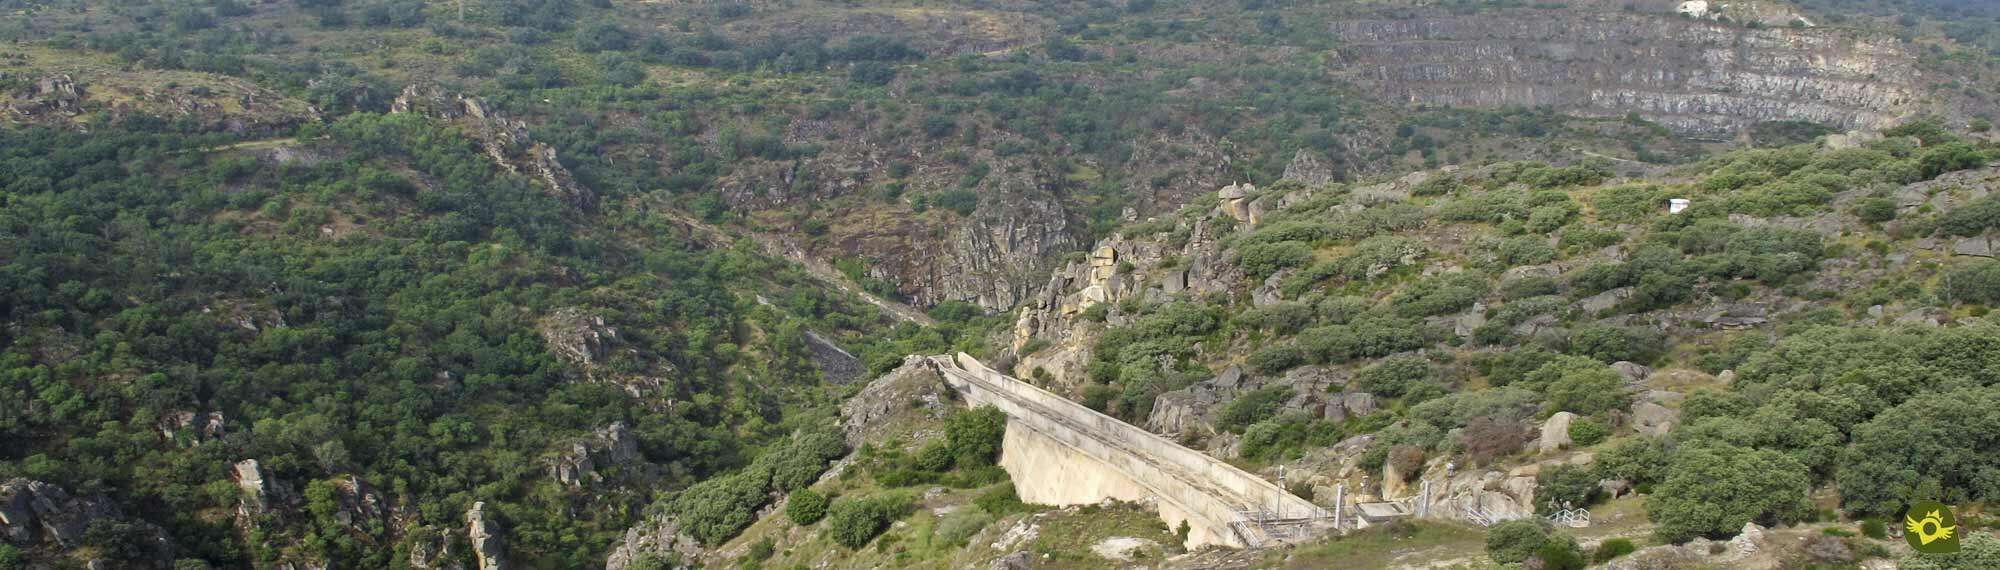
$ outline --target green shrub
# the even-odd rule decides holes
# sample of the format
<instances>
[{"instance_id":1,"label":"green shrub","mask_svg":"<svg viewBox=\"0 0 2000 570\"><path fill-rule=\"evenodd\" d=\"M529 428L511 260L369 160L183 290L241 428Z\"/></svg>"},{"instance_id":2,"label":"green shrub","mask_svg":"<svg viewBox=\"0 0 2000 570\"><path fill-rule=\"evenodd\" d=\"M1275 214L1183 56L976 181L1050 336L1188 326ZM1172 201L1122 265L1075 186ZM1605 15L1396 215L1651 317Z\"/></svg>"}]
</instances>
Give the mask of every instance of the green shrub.
<instances>
[{"instance_id":1,"label":"green shrub","mask_svg":"<svg viewBox=\"0 0 2000 570\"><path fill-rule=\"evenodd\" d=\"M1399 356L1386 359L1361 371L1356 378L1357 386L1364 391L1387 397L1399 397L1419 382L1431 379L1434 373L1429 361L1419 356Z\"/></svg>"},{"instance_id":2,"label":"green shrub","mask_svg":"<svg viewBox=\"0 0 2000 570\"><path fill-rule=\"evenodd\" d=\"M938 542L955 548L964 546L970 538L995 520L995 516L983 511L961 509L948 515L936 525L932 533Z\"/></svg>"},{"instance_id":3,"label":"green shrub","mask_svg":"<svg viewBox=\"0 0 2000 570\"><path fill-rule=\"evenodd\" d=\"M1579 417L1572 422L1568 431L1574 446L1579 447L1587 447L1602 442L1609 434L1609 429L1602 423L1590 417Z\"/></svg>"},{"instance_id":4,"label":"green shrub","mask_svg":"<svg viewBox=\"0 0 2000 570\"><path fill-rule=\"evenodd\" d=\"M1396 296L1392 302L1400 315L1407 317L1419 317L1455 313L1470 307L1488 291L1489 285L1486 276L1473 272L1459 272L1425 279L1417 282Z\"/></svg>"},{"instance_id":5,"label":"green shrub","mask_svg":"<svg viewBox=\"0 0 2000 570\"><path fill-rule=\"evenodd\" d=\"M826 531L832 541L849 548L859 548L864 546L896 520L904 515L909 502L899 496L885 495L870 498L845 500L834 503L828 511Z\"/></svg>"},{"instance_id":6,"label":"green shrub","mask_svg":"<svg viewBox=\"0 0 2000 570\"><path fill-rule=\"evenodd\" d=\"M1505 300L1514 301L1534 297L1555 294L1559 292L1558 284L1553 278L1541 276L1530 276L1504 282L1500 287L1500 292Z\"/></svg>"},{"instance_id":7,"label":"green shrub","mask_svg":"<svg viewBox=\"0 0 2000 570\"><path fill-rule=\"evenodd\" d=\"M1604 564L1618 557L1626 555L1636 551L1636 546L1631 540L1623 538L1612 538L1603 541L1593 552L1592 559L1596 564Z\"/></svg>"},{"instance_id":8,"label":"green shrub","mask_svg":"<svg viewBox=\"0 0 2000 570\"><path fill-rule=\"evenodd\" d=\"M1992 305L2000 305L2000 261L1985 260L1961 266L1947 273L1943 279L1939 289L1940 295L1951 301Z\"/></svg>"},{"instance_id":9,"label":"green shrub","mask_svg":"<svg viewBox=\"0 0 2000 570\"><path fill-rule=\"evenodd\" d=\"M1572 209L1560 206L1543 206L1532 209L1524 227L1526 231L1536 234L1548 234L1560 229L1574 219L1576 212Z\"/></svg>"},{"instance_id":10,"label":"green shrub","mask_svg":"<svg viewBox=\"0 0 2000 570\"><path fill-rule=\"evenodd\" d=\"M1567 464L1543 469L1537 476L1537 501L1538 512L1544 515L1553 514L1553 509L1558 509L1567 502L1572 508L1588 507L1602 498L1604 491L1597 485L1600 478L1593 467Z\"/></svg>"},{"instance_id":11,"label":"green shrub","mask_svg":"<svg viewBox=\"0 0 2000 570\"><path fill-rule=\"evenodd\" d=\"M1252 353L1246 359L1251 368L1260 374L1274 375L1306 363L1307 358L1306 352L1298 346L1291 344L1282 344L1263 347Z\"/></svg>"},{"instance_id":12,"label":"green shrub","mask_svg":"<svg viewBox=\"0 0 2000 570\"><path fill-rule=\"evenodd\" d=\"M827 497L810 489L801 489L791 493L787 502L785 514L794 524L801 526L809 526L823 519L826 515L829 501Z\"/></svg>"},{"instance_id":13,"label":"green shrub","mask_svg":"<svg viewBox=\"0 0 2000 570\"><path fill-rule=\"evenodd\" d=\"M1516 564L1526 561L1551 540L1552 531L1547 522L1539 518L1527 518L1500 522L1488 528L1485 543L1486 552L1494 561L1504 564Z\"/></svg>"},{"instance_id":14,"label":"green shrub","mask_svg":"<svg viewBox=\"0 0 2000 570\"><path fill-rule=\"evenodd\" d=\"M1609 368L1599 365L1598 367L1566 372L1548 384L1544 390L1548 410L1553 411L1566 411L1585 416L1600 415L1629 407L1631 397L1622 376Z\"/></svg>"},{"instance_id":15,"label":"green shrub","mask_svg":"<svg viewBox=\"0 0 2000 570\"><path fill-rule=\"evenodd\" d=\"M1535 556L1542 564L1538 567L1544 570L1583 570L1587 565L1575 541L1565 536L1558 536L1546 542L1536 550Z\"/></svg>"},{"instance_id":16,"label":"green shrub","mask_svg":"<svg viewBox=\"0 0 2000 570\"><path fill-rule=\"evenodd\" d=\"M752 561L761 562L772 557L776 552L774 540L770 536L765 536L753 543L750 547L747 554L748 559Z\"/></svg>"},{"instance_id":17,"label":"green shrub","mask_svg":"<svg viewBox=\"0 0 2000 570\"><path fill-rule=\"evenodd\" d=\"M1025 510L1026 506L1019 498L1013 484L1009 482L983 492L974 499L973 503L982 510L995 515L1002 515Z\"/></svg>"},{"instance_id":18,"label":"green shrub","mask_svg":"<svg viewBox=\"0 0 2000 570\"><path fill-rule=\"evenodd\" d=\"M978 408L956 412L946 419L946 439L958 465L965 467L992 465L997 459L1002 447L1007 419L1004 413L990 406L983 406Z\"/></svg>"},{"instance_id":19,"label":"green shrub","mask_svg":"<svg viewBox=\"0 0 2000 570\"><path fill-rule=\"evenodd\" d=\"M1261 279L1283 269L1300 266L1312 258L1312 250L1307 244L1287 241L1283 242L1242 246L1238 250L1237 262L1250 277L1257 279Z\"/></svg>"},{"instance_id":20,"label":"green shrub","mask_svg":"<svg viewBox=\"0 0 2000 570\"><path fill-rule=\"evenodd\" d=\"M1592 324L1578 329L1570 335L1570 353L1588 357L1607 363L1626 361L1642 363L1650 362L1664 351L1664 341L1659 334L1636 328Z\"/></svg>"},{"instance_id":21,"label":"green shrub","mask_svg":"<svg viewBox=\"0 0 2000 570\"><path fill-rule=\"evenodd\" d=\"M1874 518L1870 518L1862 521L1859 528L1862 535L1869 538L1881 540L1887 538L1887 530L1886 526L1882 520Z\"/></svg>"},{"instance_id":22,"label":"green shrub","mask_svg":"<svg viewBox=\"0 0 2000 570\"><path fill-rule=\"evenodd\" d=\"M1271 417L1295 394L1289 386L1278 385L1265 387L1240 396L1223 407L1217 417L1216 428L1220 429L1240 433L1242 428Z\"/></svg>"},{"instance_id":23,"label":"green shrub","mask_svg":"<svg viewBox=\"0 0 2000 570\"><path fill-rule=\"evenodd\" d=\"M1656 186L1616 186L1598 190L1591 200L1599 219L1611 222L1637 222L1663 214L1667 209L1668 194Z\"/></svg>"},{"instance_id":24,"label":"green shrub","mask_svg":"<svg viewBox=\"0 0 2000 570\"><path fill-rule=\"evenodd\" d=\"M950 470L954 461L954 452L947 442L934 440L921 448L915 457L915 464L918 469L935 473L939 473Z\"/></svg>"},{"instance_id":25,"label":"green shrub","mask_svg":"<svg viewBox=\"0 0 2000 570\"><path fill-rule=\"evenodd\" d=\"M1730 536L1751 521L1785 524L1800 522L1811 511L1808 499L1812 486L1809 470L1798 461L1784 454L1764 449L1748 449L1722 444L1678 449L1665 472L1665 478L1646 499L1647 517L1657 524L1655 533L1661 541L1679 543L1698 537L1717 539Z\"/></svg>"},{"instance_id":26,"label":"green shrub","mask_svg":"<svg viewBox=\"0 0 2000 570\"><path fill-rule=\"evenodd\" d=\"M1853 208L1854 213L1861 221L1869 223L1881 223L1894 220L1898 213L1898 207L1891 199L1879 197L1872 197L1859 200Z\"/></svg>"}]
</instances>

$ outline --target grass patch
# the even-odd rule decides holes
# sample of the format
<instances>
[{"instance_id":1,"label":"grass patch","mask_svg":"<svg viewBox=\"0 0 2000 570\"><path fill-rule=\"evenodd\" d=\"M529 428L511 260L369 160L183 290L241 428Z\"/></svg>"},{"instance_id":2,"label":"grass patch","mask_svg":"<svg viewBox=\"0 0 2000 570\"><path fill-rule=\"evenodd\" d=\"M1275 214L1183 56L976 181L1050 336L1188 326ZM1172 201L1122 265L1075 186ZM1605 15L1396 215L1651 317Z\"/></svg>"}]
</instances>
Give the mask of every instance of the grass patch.
<instances>
[{"instance_id":1,"label":"grass patch","mask_svg":"<svg viewBox=\"0 0 2000 570\"><path fill-rule=\"evenodd\" d=\"M1277 567L1298 569L1339 567L1380 568L1396 564L1423 566L1420 562L1456 559L1471 556L1483 556L1484 533L1477 529L1462 525L1430 522L1396 522L1370 528L1297 550L1293 556Z\"/></svg>"}]
</instances>

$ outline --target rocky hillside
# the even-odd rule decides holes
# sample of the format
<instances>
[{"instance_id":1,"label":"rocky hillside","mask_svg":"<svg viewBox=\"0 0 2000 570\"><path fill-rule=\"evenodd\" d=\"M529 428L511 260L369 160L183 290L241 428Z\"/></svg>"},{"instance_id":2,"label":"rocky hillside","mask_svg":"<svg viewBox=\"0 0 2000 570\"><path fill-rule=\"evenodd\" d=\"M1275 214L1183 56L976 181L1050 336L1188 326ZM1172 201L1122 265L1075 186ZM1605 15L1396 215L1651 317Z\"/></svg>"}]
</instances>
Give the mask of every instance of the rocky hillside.
<instances>
[{"instance_id":1,"label":"rocky hillside","mask_svg":"<svg viewBox=\"0 0 2000 570\"><path fill-rule=\"evenodd\" d=\"M29 9L0 60L9 123L70 126L155 116L190 126L281 136L297 124L417 104L427 116L462 115L438 96L477 98L507 125L461 121L513 162L583 198L665 198L713 223L789 236L788 250L840 268L855 281L922 307L963 300L998 312L1033 297L1060 256L1083 248L1123 222L1173 211L1195 196L1237 182L1267 183L1307 164L1308 180L1349 180L1439 166L1524 159L1563 163L1583 152L1651 163L1685 162L1731 145L1695 142L1808 138L1824 128L1878 127L1924 112L1970 126L1992 111L1987 58L1970 51L1978 38L1924 27L1944 17L1926 13L1906 28L1870 15L1767 0L1687 16L1671 1L1596 0L1534 5L1480 2L1161 2L947 2L915 7L845 2L555 3L451 9L400 2L361 6L272 3L104 13L92 20L64 10Z\"/></svg>"},{"instance_id":2,"label":"rocky hillside","mask_svg":"<svg viewBox=\"0 0 2000 570\"><path fill-rule=\"evenodd\" d=\"M1844 136L1811 145L1735 153L1644 179L1624 178L1589 162L1565 168L1516 163L1427 171L1376 183L1313 185L1289 179L1263 189L1234 184L1169 216L1134 224L1067 263L1019 316L1012 345L1015 374L1221 457L1287 471L1300 495L1331 502L1336 483L1361 500L1407 500L1430 481L1432 517L1492 520L1550 514L1550 504L1588 505L1640 489L1654 534L1665 541L1728 537L1746 522L1799 523L1806 495L1838 479L1840 510L1857 518L1890 512L1895 501L1871 486L1895 480L1893 461L1863 458L1916 409L1995 397L1992 379L1969 371L1995 359L1986 304L2000 299L1992 248L1993 150L1919 125L1861 145ZM1698 484L1676 478L1701 448L1796 458L1778 503L1745 507L1738 519L1692 521L1665 487ZM1964 478L1983 468L1962 455L1923 466L1931 484L1976 496L1984 491ZM1814 411L1781 423L1766 415L1838 402L1856 413L1836 418ZM1971 342L1970 361L1928 362L1919 354ZM1834 355L1866 346L1883 365L1915 368L1898 374ZM1946 446L1950 454L1991 453L1985 441L1904 443ZM1731 433L1744 420L1772 423ZM1821 434L1808 446L1793 429ZM1842 377L1802 377L1801 367ZM1675 213L1672 198L1692 203Z\"/></svg>"}]
</instances>

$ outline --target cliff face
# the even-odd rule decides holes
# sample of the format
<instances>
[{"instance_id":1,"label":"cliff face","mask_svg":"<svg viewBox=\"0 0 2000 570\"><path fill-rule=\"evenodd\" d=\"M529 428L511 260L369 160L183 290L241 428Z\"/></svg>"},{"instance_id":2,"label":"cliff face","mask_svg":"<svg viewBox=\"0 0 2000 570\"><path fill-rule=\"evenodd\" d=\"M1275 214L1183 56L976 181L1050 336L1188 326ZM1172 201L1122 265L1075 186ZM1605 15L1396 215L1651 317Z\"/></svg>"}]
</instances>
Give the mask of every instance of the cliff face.
<instances>
[{"instance_id":1,"label":"cliff face","mask_svg":"<svg viewBox=\"0 0 2000 570\"><path fill-rule=\"evenodd\" d=\"M1453 16L1338 21L1329 30L1341 40L1340 63L1352 66L1379 96L1412 104L1473 107L1548 106L1583 115L1618 116L1631 112L1690 136L1726 139L1742 127L1762 121L1803 120L1845 128L1881 127L1919 109L1920 78L1913 51L1893 38L1842 30L1803 27L1753 29L1684 17L1618 12L1562 12L1520 10Z\"/></svg>"}]
</instances>

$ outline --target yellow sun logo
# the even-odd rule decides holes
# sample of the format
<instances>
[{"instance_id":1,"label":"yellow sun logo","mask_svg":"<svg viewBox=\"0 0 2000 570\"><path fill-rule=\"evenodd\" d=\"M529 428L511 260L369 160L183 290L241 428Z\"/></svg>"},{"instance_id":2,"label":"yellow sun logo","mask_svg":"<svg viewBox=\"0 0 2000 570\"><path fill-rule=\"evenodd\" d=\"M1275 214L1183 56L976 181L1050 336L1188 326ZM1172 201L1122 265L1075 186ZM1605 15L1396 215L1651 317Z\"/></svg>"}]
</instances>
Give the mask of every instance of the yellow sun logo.
<instances>
[{"instance_id":1,"label":"yellow sun logo","mask_svg":"<svg viewBox=\"0 0 2000 570\"><path fill-rule=\"evenodd\" d=\"M1914 519L1906 515L1906 528L1908 532L1915 533L1922 544L1927 545L1937 540L1952 538L1955 526L1946 526L1939 510L1931 510L1926 517L1920 520Z\"/></svg>"},{"instance_id":2,"label":"yellow sun logo","mask_svg":"<svg viewBox=\"0 0 2000 570\"><path fill-rule=\"evenodd\" d=\"M1937 553L1956 551L1955 528L1955 521L1947 507L1931 501L1924 501L1912 506L1905 514L1905 537L1909 544L1920 552Z\"/></svg>"}]
</instances>

